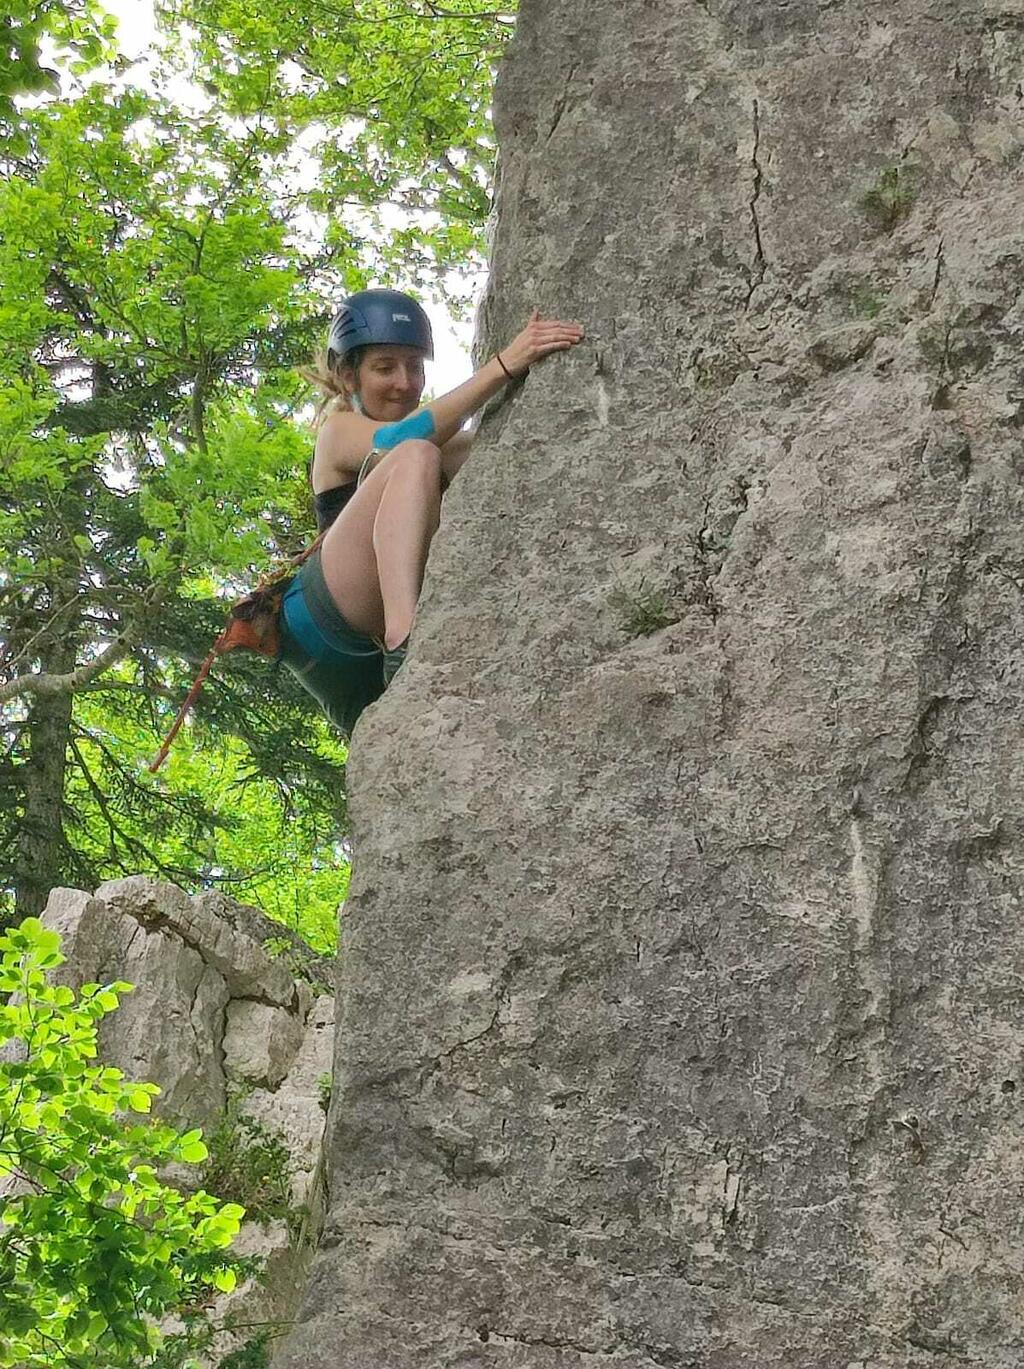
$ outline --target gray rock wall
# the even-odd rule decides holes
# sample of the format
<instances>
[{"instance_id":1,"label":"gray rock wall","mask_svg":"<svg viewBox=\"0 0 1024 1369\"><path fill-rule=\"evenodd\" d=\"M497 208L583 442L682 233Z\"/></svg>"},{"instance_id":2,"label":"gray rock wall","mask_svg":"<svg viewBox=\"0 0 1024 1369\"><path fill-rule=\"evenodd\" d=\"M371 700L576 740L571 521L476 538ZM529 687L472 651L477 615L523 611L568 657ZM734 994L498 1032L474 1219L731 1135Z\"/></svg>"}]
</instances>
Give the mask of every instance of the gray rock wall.
<instances>
[{"instance_id":1,"label":"gray rock wall","mask_svg":"<svg viewBox=\"0 0 1024 1369\"><path fill-rule=\"evenodd\" d=\"M448 495L408 667L356 731L350 768L357 865L345 919L327 1229L300 1327L280 1363L291 1369L654 1369L1012 1369L1024 1362L1022 801L1024 309L1024 7L1019 0L645 0L523 0L519 36L501 77L496 110L502 162L483 346L505 342L533 306L586 323L588 344L543 366L488 419L479 449Z\"/></svg>"},{"instance_id":2,"label":"gray rock wall","mask_svg":"<svg viewBox=\"0 0 1024 1369\"><path fill-rule=\"evenodd\" d=\"M53 889L43 916L44 924L60 933L65 962L54 973L54 980L77 988L88 982L126 981L135 987L100 1024L98 1046L103 1063L122 1069L130 1079L157 1083L161 1090L153 1109L183 1129L201 1125L212 1145L222 1123L241 1137L235 1164L245 1169L244 1143L254 1140L244 1121L255 1123L259 1141L282 1146L287 1159L279 1184L292 1219L266 1220L252 1211L233 1248L235 1255L260 1257L262 1271L208 1308L211 1325L220 1328L200 1362L211 1367L252 1341L261 1329L277 1334L291 1320L301 1293L311 1243L323 1215L324 1079L329 1078L334 1020L333 997L318 990L334 968L261 913L213 892L190 897L173 886L140 876L102 884L95 894L69 889ZM181 1188L195 1188L206 1179L202 1168L174 1166L170 1178ZM244 1172L214 1186L222 1199L250 1201L232 1185L253 1186ZM272 956L266 946L274 941L288 954ZM164 1330L180 1333L184 1325L171 1318ZM225 1159L213 1156L221 1174L230 1168Z\"/></svg>"}]
</instances>

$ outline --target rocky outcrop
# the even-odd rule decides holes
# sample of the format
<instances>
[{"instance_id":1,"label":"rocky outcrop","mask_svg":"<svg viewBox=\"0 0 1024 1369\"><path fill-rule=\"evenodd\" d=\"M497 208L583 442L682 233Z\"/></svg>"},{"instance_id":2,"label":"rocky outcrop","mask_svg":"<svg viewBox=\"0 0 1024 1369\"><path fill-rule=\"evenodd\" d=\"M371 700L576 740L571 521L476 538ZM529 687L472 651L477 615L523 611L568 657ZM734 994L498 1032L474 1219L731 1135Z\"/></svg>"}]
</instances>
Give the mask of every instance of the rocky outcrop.
<instances>
[{"instance_id":1,"label":"rocky outcrop","mask_svg":"<svg viewBox=\"0 0 1024 1369\"><path fill-rule=\"evenodd\" d=\"M71 889L54 889L43 916L46 925L60 933L66 961L60 979L75 988L88 981L124 980L135 986L117 1012L102 1023L100 1044L104 1057L132 1076L156 1082L162 1090L157 1109L175 1119L203 1125L223 1114L229 1090L278 1089L302 1047L315 986L323 990L329 967L278 924L215 893L191 897L175 887L139 876L102 884L94 895ZM294 978L291 969L265 949L266 942L293 942L312 978Z\"/></svg>"},{"instance_id":2,"label":"rocky outcrop","mask_svg":"<svg viewBox=\"0 0 1024 1369\"><path fill-rule=\"evenodd\" d=\"M212 1149L219 1140L225 1159L211 1149L215 1192L251 1207L248 1195L231 1187L254 1183L245 1144L274 1148L274 1215L245 1223L234 1253L259 1258L263 1271L211 1309L212 1324L246 1326L245 1332L218 1334L197 1357L210 1367L254 1338L254 1327L275 1333L292 1318L303 1280L309 1245L322 1219L322 1145L331 1060L334 1004L325 987L334 967L275 922L214 892L191 897L171 885L136 876L104 884L93 895L79 890L54 889L42 917L45 924L60 933L65 961L54 976L75 988L87 982L126 981L135 987L101 1023L99 1044L102 1061L161 1088L154 1110L182 1127L203 1126ZM182 1166L173 1177L181 1184L203 1182L204 1172ZM231 1175L232 1160L247 1173ZM184 1325L172 1321L169 1330L181 1333Z\"/></svg>"},{"instance_id":3,"label":"rocky outcrop","mask_svg":"<svg viewBox=\"0 0 1024 1369\"><path fill-rule=\"evenodd\" d=\"M587 324L589 343L540 367L488 420L477 451L448 494L407 667L355 732L349 768L356 865L343 938L328 1227L286 1369L590 1369L945 1369L1020 1365L1024 1223L1016 1193L1024 1173L1021 871L1024 866L1022 385L1024 11L1017 0L691 0L526 0L495 104L502 164L484 342L505 341L533 307Z\"/></svg>"}]
</instances>

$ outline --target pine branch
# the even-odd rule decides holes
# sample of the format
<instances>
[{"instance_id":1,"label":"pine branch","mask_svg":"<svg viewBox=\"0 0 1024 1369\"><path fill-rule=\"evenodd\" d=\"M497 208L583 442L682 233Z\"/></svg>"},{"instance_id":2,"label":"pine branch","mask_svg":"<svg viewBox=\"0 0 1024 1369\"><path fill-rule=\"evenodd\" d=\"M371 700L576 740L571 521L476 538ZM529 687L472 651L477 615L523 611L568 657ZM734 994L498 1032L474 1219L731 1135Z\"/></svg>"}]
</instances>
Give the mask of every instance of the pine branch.
<instances>
[{"instance_id":1,"label":"pine branch","mask_svg":"<svg viewBox=\"0 0 1024 1369\"><path fill-rule=\"evenodd\" d=\"M123 827L99 784L93 775L75 739L70 738L69 747L78 765L81 774L96 803L107 829L110 846L108 857L123 867L121 852L131 855L133 861L148 860L152 869L165 878L175 881L190 877L192 872L164 861L141 839Z\"/></svg>"},{"instance_id":2,"label":"pine branch","mask_svg":"<svg viewBox=\"0 0 1024 1369\"><path fill-rule=\"evenodd\" d=\"M202 803L196 804L189 801L188 797L141 783L133 772L123 764L110 748L103 742L98 734L89 728L74 723L73 732L76 741L86 741L96 749L120 784L122 796L141 798L177 815L179 819L207 831L227 824Z\"/></svg>"},{"instance_id":3,"label":"pine branch","mask_svg":"<svg viewBox=\"0 0 1024 1369\"><path fill-rule=\"evenodd\" d=\"M7 669L11 669L20 662L30 660L32 648L42 639L49 635L57 621L71 609L77 608L88 596L83 593L79 594L59 605L50 616L32 635L16 654L6 662ZM0 652L0 661L4 653ZM0 695L0 702L4 697Z\"/></svg>"}]
</instances>

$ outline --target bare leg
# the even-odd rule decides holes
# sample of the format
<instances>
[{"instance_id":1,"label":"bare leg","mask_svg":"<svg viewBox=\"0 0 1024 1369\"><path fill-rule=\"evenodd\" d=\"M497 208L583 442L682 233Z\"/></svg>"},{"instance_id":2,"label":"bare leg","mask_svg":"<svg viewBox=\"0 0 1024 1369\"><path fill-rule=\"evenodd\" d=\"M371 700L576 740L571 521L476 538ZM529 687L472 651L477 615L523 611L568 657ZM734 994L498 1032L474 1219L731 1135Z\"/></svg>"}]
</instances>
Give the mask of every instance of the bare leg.
<instances>
[{"instance_id":1,"label":"bare leg","mask_svg":"<svg viewBox=\"0 0 1024 1369\"><path fill-rule=\"evenodd\" d=\"M429 546L439 521L441 457L436 445L415 439L398 445L370 474L331 527L323 543L322 562L326 585L341 613L355 629L383 640L389 650L404 641L411 629Z\"/></svg>"},{"instance_id":2,"label":"bare leg","mask_svg":"<svg viewBox=\"0 0 1024 1369\"><path fill-rule=\"evenodd\" d=\"M410 634L419 597L430 543L438 527L440 512L440 455L435 461L425 454L397 464L389 478L379 504L373 528L373 542L384 614L384 645L389 650L404 642Z\"/></svg>"}]
</instances>

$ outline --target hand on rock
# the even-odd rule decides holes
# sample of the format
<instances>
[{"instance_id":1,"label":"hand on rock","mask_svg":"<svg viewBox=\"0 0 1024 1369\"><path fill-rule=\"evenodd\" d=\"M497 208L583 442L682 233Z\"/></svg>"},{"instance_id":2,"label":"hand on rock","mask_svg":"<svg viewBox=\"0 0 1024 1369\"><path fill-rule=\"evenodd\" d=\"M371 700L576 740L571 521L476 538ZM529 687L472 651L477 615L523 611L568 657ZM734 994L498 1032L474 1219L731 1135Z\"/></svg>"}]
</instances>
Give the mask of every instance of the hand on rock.
<instances>
[{"instance_id":1,"label":"hand on rock","mask_svg":"<svg viewBox=\"0 0 1024 1369\"><path fill-rule=\"evenodd\" d=\"M500 357L508 371L517 376L523 374L536 362L554 352L567 350L578 344L585 336L583 328L578 324L564 321L542 319L536 308L522 332L501 351Z\"/></svg>"}]
</instances>

